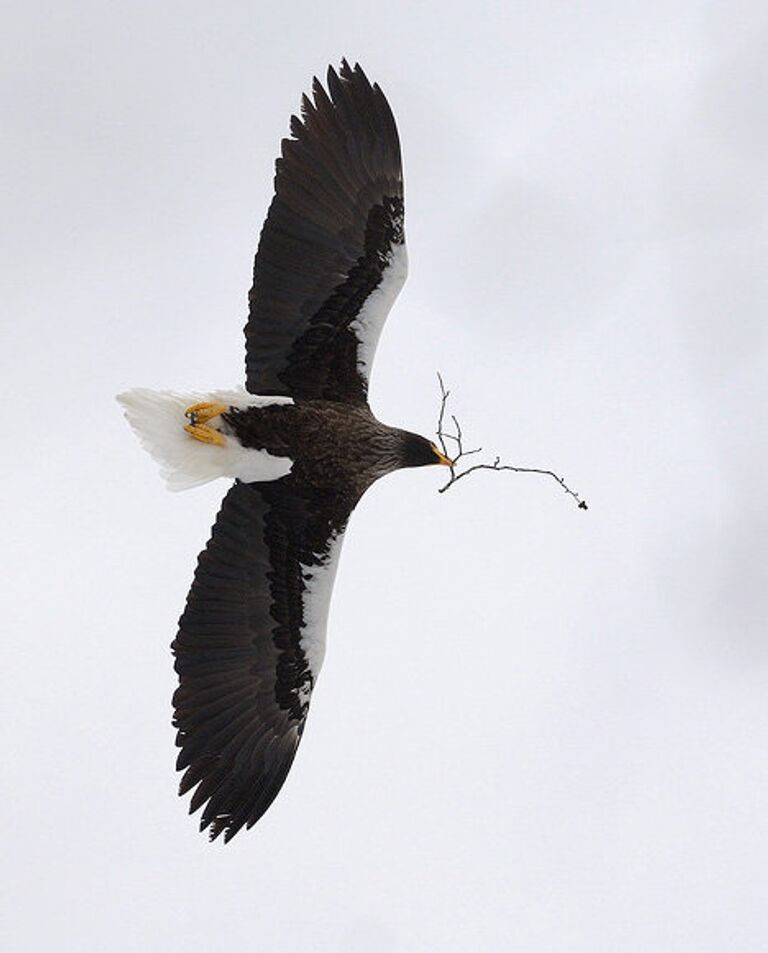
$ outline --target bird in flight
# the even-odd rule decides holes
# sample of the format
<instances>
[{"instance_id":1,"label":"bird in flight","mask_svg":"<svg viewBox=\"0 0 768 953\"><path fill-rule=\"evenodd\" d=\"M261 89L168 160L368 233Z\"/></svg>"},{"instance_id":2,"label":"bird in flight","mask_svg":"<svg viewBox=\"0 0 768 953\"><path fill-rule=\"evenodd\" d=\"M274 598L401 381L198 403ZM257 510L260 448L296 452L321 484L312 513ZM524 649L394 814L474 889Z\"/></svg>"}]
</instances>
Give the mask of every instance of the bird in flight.
<instances>
[{"instance_id":1,"label":"bird in flight","mask_svg":"<svg viewBox=\"0 0 768 953\"><path fill-rule=\"evenodd\" d=\"M428 438L378 422L367 403L369 378L380 330L406 278L403 177L397 127L384 94L359 68L343 61L338 72L329 67L326 88L315 78L312 99L304 96L276 163L275 192L258 243L246 328L245 390L189 394L135 389L117 397L143 445L160 463L170 488L182 489L222 477L234 479L198 563L173 647L179 682L173 701L182 795L192 791L190 813L203 807L200 828L226 841L258 821L281 789L297 750L324 655L328 607L346 524L361 496L377 479L401 468L452 463Z\"/></svg>"}]
</instances>

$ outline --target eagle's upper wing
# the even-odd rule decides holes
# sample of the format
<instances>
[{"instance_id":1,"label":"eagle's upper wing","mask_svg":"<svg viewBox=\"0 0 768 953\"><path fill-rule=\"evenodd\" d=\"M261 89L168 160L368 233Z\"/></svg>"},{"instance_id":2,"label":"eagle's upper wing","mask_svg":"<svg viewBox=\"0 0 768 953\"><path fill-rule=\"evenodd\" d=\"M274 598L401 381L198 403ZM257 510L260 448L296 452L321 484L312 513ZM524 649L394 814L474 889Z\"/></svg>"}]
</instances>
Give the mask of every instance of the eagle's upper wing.
<instances>
[{"instance_id":1,"label":"eagle's upper wing","mask_svg":"<svg viewBox=\"0 0 768 953\"><path fill-rule=\"evenodd\" d=\"M271 483L236 483L225 497L208 545L200 555L195 576L173 646L180 683L173 700L180 752L177 769L186 769L179 788L182 795L198 784L191 801L190 812L205 804L200 830L209 827L212 840L224 830L227 841L244 825L251 826L266 811L286 778L302 734L311 692L322 661L328 605L346 520L357 499L342 491L331 500L298 486L291 475Z\"/></svg>"},{"instance_id":2,"label":"eagle's upper wing","mask_svg":"<svg viewBox=\"0 0 768 953\"><path fill-rule=\"evenodd\" d=\"M300 399L320 399L365 402L369 376L377 341L388 312L406 279L407 263L404 241L403 181L399 140L393 115L379 86L371 85L358 64L353 69L344 61L338 74L329 67L326 92L316 78L313 85L314 103L304 96L301 120L294 116L291 121L292 138L282 141L282 156L276 162L275 193L264 224L255 261L246 336L246 386L251 393L285 395Z\"/></svg>"}]
</instances>

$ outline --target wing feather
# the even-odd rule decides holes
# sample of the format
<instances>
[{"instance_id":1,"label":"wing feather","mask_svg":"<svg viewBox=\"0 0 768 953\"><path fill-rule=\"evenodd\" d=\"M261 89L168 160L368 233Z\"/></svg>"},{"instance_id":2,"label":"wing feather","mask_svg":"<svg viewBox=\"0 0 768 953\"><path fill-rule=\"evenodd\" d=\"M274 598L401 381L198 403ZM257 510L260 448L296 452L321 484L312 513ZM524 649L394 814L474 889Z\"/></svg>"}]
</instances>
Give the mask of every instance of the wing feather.
<instances>
[{"instance_id":1,"label":"wing feather","mask_svg":"<svg viewBox=\"0 0 768 953\"><path fill-rule=\"evenodd\" d=\"M406 277L405 258L396 252L404 243L403 218L403 181L399 141L394 117L379 86L371 84L358 64L352 68L344 61L338 73L329 67L326 90L316 78L312 84L313 99L302 97L300 117L290 117L291 138L284 139L276 165L275 194L264 225L255 262L246 335L246 387L253 393L286 395L298 400L319 399L365 402L378 333ZM376 298L374 320L370 319L369 297L386 286L386 294Z\"/></svg>"},{"instance_id":2,"label":"wing feather","mask_svg":"<svg viewBox=\"0 0 768 953\"><path fill-rule=\"evenodd\" d=\"M307 658L303 640L324 640L328 601L310 603L308 581L318 570L329 573L328 596L338 550L334 542L344 527L352 506L330 501L296 485L291 476L272 483L235 484L226 496L206 549L202 552L173 646L180 683L174 697L174 722L178 730L178 769L185 771L180 784L180 795L195 789L190 804L191 813L204 806L200 825L214 838L223 833L227 841L243 826L252 826L267 809L286 778L302 735L311 695L318 672L317 657Z\"/></svg>"}]
</instances>

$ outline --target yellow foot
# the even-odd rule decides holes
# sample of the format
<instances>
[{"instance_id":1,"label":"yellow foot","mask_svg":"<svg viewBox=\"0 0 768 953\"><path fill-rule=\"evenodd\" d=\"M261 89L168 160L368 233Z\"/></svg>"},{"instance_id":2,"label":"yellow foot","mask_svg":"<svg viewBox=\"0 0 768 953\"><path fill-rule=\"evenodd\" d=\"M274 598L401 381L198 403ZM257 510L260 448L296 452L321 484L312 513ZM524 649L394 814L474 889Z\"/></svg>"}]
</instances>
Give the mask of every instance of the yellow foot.
<instances>
[{"instance_id":1,"label":"yellow foot","mask_svg":"<svg viewBox=\"0 0 768 953\"><path fill-rule=\"evenodd\" d=\"M212 418L228 411L229 407L220 403L210 402L200 402L186 408L185 415L193 426L199 424L204 424Z\"/></svg>"},{"instance_id":2,"label":"yellow foot","mask_svg":"<svg viewBox=\"0 0 768 953\"><path fill-rule=\"evenodd\" d=\"M220 446L225 446L225 436L215 429L204 424L193 423L184 426L184 430L195 439L204 443L213 444ZM207 405L210 406L218 406L216 405ZM216 414L211 415L216 417Z\"/></svg>"}]
</instances>

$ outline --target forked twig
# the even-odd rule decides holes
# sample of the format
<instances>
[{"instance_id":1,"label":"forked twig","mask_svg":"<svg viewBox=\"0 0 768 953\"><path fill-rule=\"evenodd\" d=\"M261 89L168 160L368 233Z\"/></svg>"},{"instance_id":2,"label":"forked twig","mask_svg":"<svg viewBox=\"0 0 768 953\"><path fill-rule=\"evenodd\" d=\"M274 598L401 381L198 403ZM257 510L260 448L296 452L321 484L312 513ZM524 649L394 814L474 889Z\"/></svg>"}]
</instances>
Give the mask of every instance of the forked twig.
<instances>
[{"instance_id":1,"label":"forked twig","mask_svg":"<svg viewBox=\"0 0 768 953\"><path fill-rule=\"evenodd\" d=\"M455 415L450 414L456 433L447 432L444 427L447 403L451 393L445 387L442 375L438 371L437 375L441 392L441 402L437 425L437 435L443 454L452 459L449 481L438 492L443 493L461 479L473 472L480 470L509 471L520 473L532 473L552 477L575 501L580 509L588 510L587 502L567 485L563 478L552 471L547 469L502 465L498 455L492 463L478 463L458 473L456 467L461 458L481 452L482 448L464 450L462 429ZM451 440L457 452L455 456L451 458L446 444L446 440Z\"/></svg>"}]
</instances>

